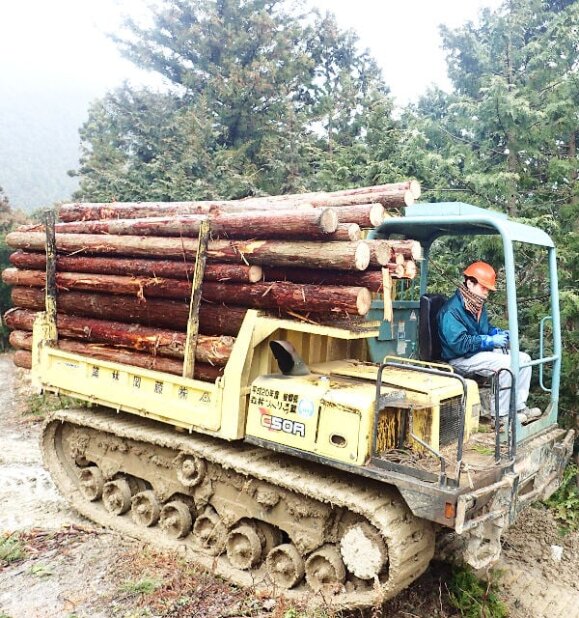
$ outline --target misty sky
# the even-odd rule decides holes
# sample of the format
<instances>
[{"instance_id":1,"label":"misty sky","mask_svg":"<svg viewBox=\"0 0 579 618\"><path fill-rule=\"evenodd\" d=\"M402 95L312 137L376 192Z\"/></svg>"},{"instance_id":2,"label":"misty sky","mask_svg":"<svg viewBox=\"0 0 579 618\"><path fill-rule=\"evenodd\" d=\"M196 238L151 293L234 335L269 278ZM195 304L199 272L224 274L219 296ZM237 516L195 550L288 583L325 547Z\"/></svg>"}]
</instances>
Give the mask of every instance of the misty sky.
<instances>
[{"instance_id":1,"label":"misty sky","mask_svg":"<svg viewBox=\"0 0 579 618\"><path fill-rule=\"evenodd\" d=\"M61 84L64 80L72 87L77 86L99 92L118 85L125 79L140 80L139 73L117 53L114 45L105 34L118 28L123 13L142 13L147 4L145 0L20 0L0 2L0 89L21 87L41 91L48 84ZM401 104L414 100L433 82L447 88L443 52L439 49L438 24L459 25L469 19L475 19L481 6L496 8L501 0L396 0L307 0L319 8L333 10L342 28L352 28L359 34L362 46L370 49L382 68L386 81Z\"/></svg>"}]
</instances>

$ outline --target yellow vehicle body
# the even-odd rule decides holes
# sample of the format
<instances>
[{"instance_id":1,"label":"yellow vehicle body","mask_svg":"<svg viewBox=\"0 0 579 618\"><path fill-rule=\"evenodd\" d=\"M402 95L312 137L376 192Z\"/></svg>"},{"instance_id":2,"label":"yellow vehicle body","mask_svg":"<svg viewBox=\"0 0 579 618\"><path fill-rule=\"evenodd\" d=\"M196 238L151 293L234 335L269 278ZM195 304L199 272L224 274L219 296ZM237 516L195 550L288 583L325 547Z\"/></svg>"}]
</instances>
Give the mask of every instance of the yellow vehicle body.
<instances>
[{"instance_id":1,"label":"yellow vehicle body","mask_svg":"<svg viewBox=\"0 0 579 618\"><path fill-rule=\"evenodd\" d=\"M255 311L248 312L222 377L211 383L97 359L60 350L50 344L47 319L42 316L35 323L33 377L36 386L122 411L147 417L185 429L229 440L255 438L355 466L363 466L371 452L375 410L377 366L363 361L366 353L366 338L377 335L372 325L362 332L266 317ZM381 388L381 395L391 394L400 401L394 407L390 406L381 416L378 447L382 451L395 448L399 440L401 415L412 407L412 433L436 451L440 448L441 403L461 397L462 389L458 382L445 377L419 374L412 371L394 369L388 371L387 382ZM268 345L270 341L280 339L290 341L301 353L312 372L306 376L284 376L279 373ZM466 405L465 439L478 427L478 392L475 384L471 382ZM417 441L407 445L424 451Z\"/></svg>"}]
</instances>

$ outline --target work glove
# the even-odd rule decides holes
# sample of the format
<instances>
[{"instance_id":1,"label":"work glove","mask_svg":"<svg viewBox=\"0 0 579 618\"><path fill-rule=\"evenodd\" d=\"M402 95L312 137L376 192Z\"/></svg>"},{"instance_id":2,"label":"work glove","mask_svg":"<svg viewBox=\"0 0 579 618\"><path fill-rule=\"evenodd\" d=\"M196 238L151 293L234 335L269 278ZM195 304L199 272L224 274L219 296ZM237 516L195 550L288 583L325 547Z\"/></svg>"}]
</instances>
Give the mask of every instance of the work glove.
<instances>
[{"instance_id":1,"label":"work glove","mask_svg":"<svg viewBox=\"0 0 579 618\"><path fill-rule=\"evenodd\" d=\"M497 327L493 327L489 332L489 335L494 336L494 335L503 333L506 334L508 341L510 338L510 334L508 330L504 330Z\"/></svg>"},{"instance_id":2,"label":"work glove","mask_svg":"<svg viewBox=\"0 0 579 618\"><path fill-rule=\"evenodd\" d=\"M482 343L481 350L486 351L492 350L496 348L502 348L507 346L508 340L508 335L506 332L503 332L492 335L481 335Z\"/></svg>"}]
</instances>

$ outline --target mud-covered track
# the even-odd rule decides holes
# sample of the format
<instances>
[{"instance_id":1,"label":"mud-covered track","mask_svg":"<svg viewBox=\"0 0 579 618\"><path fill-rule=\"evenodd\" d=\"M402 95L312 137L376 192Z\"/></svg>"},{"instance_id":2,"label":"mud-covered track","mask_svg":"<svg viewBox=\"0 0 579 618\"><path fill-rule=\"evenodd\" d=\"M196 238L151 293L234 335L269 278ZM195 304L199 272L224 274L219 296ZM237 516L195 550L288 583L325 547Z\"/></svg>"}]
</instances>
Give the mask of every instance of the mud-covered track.
<instances>
[{"instance_id":1,"label":"mud-covered track","mask_svg":"<svg viewBox=\"0 0 579 618\"><path fill-rule=\"evenodd\" d=\"M78 470L63 444L62 432L71 431L99 432L101 443L123 440L144 452L153 448L168 449L177 457L189 454L231 473L268 484L305 500L314 501L329 509L343 509L366 521L378 530L387 548L387 567L379 577L379 587L372 581L357 587L332 586L331 603L336 608L370 606L393 597L410 584L426 570L434 551L434 535L430 524L413 516L394 489L367 480L361 487L359 478L244 444L223 442L207 436L182 434L160 424L104 410L69 409L57 412L45 423L42 447L44 461L60 490L80 513L100 524L159 547L178 551L194 562L237 585L268 589L273 594L280 591L271 582L264 565L248 571L233 567L224 552L217 556L198 552L188 539L171 539L158 527L137 526L129 514L113 515L98 501L88 501L79 486ZM282 590L285 597L296 600L328 603L328 590L321 596L304 583L290 590Z\"/></svg>"}]
</instances>

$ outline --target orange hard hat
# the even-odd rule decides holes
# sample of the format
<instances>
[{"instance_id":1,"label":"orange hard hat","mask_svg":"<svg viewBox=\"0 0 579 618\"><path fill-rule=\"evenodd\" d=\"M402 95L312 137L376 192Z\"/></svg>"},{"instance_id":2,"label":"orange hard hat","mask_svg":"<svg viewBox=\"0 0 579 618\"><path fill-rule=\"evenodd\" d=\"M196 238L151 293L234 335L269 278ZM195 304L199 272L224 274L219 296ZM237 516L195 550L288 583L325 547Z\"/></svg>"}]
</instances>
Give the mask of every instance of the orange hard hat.
<instances>
[{"instance_id":1,"label":"orange hard hat","mask_svg":"<svg viewBox=\"0 0 579 618\"><path fill-rule=\"evenodd\" d=\"M464 271L465 276L474 278L483 286L493 291L496 291L496 272L489 264L481 261L477 261L469 265Z\"/></svg>"}]
</instances>

